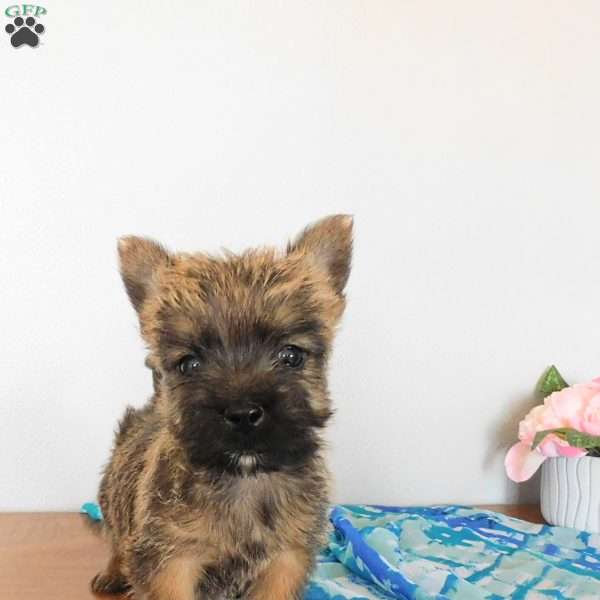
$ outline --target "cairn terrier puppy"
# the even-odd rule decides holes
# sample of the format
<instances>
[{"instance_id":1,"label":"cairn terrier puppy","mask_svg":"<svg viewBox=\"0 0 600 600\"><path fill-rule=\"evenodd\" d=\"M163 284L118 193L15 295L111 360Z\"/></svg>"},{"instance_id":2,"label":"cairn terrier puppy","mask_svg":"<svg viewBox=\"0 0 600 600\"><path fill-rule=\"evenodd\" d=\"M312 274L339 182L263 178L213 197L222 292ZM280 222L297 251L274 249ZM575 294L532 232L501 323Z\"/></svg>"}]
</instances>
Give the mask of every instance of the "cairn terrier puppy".
<instances>
[{"instance_id":1,"label":"cairn terrier puppy","mask_svg":"<svg viewBox=\"0 0 600 600\"><path fill-rule=\"evenodd\" d=\"M155 394L143 409L128 408L119 426L112 455L101 482L98 498L105 518L103 529L113 549L109 565L91 581L94 593L130 592L142 600L180 600L246 598L253 600L299 600L325 535L328 503L328 474L322 453L321 432L331 414L326 371L334 333L345 306L344 289L351 265L352 217L338 214L310 226L282 252L271 249L254 249L240 255L172 254L150 239L126 237L118 242L122 279L141 323L141 333L149 349L148 362L154 372Z\"/></svg>"}]
</instances>

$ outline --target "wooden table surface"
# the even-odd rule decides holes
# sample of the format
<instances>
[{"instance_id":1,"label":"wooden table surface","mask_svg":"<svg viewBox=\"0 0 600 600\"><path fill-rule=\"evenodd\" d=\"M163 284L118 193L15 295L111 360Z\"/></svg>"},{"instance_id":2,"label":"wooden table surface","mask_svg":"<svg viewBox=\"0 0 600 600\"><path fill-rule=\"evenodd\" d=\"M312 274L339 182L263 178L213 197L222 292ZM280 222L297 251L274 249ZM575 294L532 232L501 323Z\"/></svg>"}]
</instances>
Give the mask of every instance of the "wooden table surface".
<instances>
[{"instance_id":1,"label":"wooden table surface","mask_svg":"<svg viewBox=\"0 0 600 600\"><path fill-rule=\"evenodd\" d=\"M84 516L74 513L0 513L0 599L5 600L82 600L94 597L89 590L89 581L104 565L107 558L107 549L101 539L97 538L84 523ZM537 523L543 522L538 505L495 505L482 507ZM96 596L96 598L115 599L115 596Z\"/></svg>"}]
</instances>

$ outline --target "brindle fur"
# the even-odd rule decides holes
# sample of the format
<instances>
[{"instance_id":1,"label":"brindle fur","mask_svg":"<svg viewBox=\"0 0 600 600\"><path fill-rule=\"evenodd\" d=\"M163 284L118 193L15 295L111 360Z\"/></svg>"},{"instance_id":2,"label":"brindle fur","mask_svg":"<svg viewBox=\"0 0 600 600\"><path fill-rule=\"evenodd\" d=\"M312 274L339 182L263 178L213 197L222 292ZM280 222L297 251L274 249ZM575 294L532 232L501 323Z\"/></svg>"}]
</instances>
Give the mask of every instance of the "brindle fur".
<instances>
[{"instance_id":1,"label":"brindle fur","mask_svg":"<svg viewBox=\"0 0 600 600\"><path fill-rule=\"evenodd\" d=\"M110 563L92 582L94 592L130 591L143 600L185 600L241 597L256 600L285 600L300 598L316 552L325 539L329 477L322 453L321 430L332 413L325 374L334 332L345 307L344 289L350 268L352 217L341 215L326 218L305 230L283 253L270 249L251 250L240 255L171 254L151 240L126 236L119 243L122 277L133 305L139 314L142 334L149 348L147 363L154 372L155 394L142 409L128 408L119 426L112 455L100 485L99 499L105 518L105 532L113 548ZM231 434L223 418L223 410L249 402L264 406L265 422L249 439ZM276 363L277 350L290 343L307 350L304 365L296 370ZM192 352L201 357L201 367L191 377L177 370L182 358ZM249 453L253 458L245 462L240 457Z\"/></svg>"}]
</instances>

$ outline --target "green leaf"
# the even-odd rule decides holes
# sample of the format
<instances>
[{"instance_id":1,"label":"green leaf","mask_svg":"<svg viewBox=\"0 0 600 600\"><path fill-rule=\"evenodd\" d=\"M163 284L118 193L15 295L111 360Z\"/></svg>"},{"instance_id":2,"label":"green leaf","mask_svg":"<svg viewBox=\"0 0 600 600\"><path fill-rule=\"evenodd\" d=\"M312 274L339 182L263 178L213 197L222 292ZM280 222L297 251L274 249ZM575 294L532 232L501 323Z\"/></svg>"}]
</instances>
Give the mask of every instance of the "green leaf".
<instances>
[{"instance_id":1,"label":"green leaf","mask_svg":"<svg viewBox=\"0 0 600 600\"><path fill-rule=\"evenodd\" d=\"M585 434L575 430L569 429L566 434L566 440L569 444L571 446L578 448L582 448L586 449L591 448L600 447L600 436L593 436Z\"/></svg>"},{"instance_id":2,"label":"green leaf","mask_svg":"<svg viewBox=\"0 0 600 600\"><path fill-rule=\"evenodd\" d=\"M570 428L559 428L555 429L545 430L536 433L531 449L535 449L544 439L548 434L554 434L567 442L571 446L577 448L589 449L594 448L600 448L600 436L591 436Z\"/></svg>"},{"instance_id":3,"label":"green leaf","mask_svg":"<svg viewBox=\"0 0 600 600\"><path fill-rule=\"evenodd\" d=\"M539 392L545 397L557 391L559 391L569 386L568 385L556 367L552 364L543 375L539 382L538 387Z\"/></svg>"},{"instance_id":4,"label":"green leaf","mask_svg":"<svg viewBox=\"0 0 600 600\"><path fill-rule=\"evenodd\" d=\"M568 429L564 428L560 428L554 429L540 431L536 433L532 446L532 449L535 449L543 440L547 435L551 434L555 434L562 439L566 439L567 435Z\"/></svg>"}]
</instances>

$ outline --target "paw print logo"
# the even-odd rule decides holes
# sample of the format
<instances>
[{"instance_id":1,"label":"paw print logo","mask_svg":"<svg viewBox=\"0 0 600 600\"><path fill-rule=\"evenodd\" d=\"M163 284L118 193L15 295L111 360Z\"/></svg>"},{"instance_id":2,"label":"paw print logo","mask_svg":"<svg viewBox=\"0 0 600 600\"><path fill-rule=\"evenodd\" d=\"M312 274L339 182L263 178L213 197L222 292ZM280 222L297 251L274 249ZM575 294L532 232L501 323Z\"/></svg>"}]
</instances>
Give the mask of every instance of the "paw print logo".
<instances>
[{"instance_id":1,"label":"paw print logo","mask_svg":"<svg viewBox=\"0 0 600 600\"><path fill-rule=\"evenodd\" d=\"M12 46L16 48L25 44L35 48L39 42L39 34L42 34L45 30L44 26L38 22L36 25L36 20L31 16L24 20L21 16L14 18L13 24L6 25L5 30L11 37L10 39Z\"/></svg>"}]
</instances>

